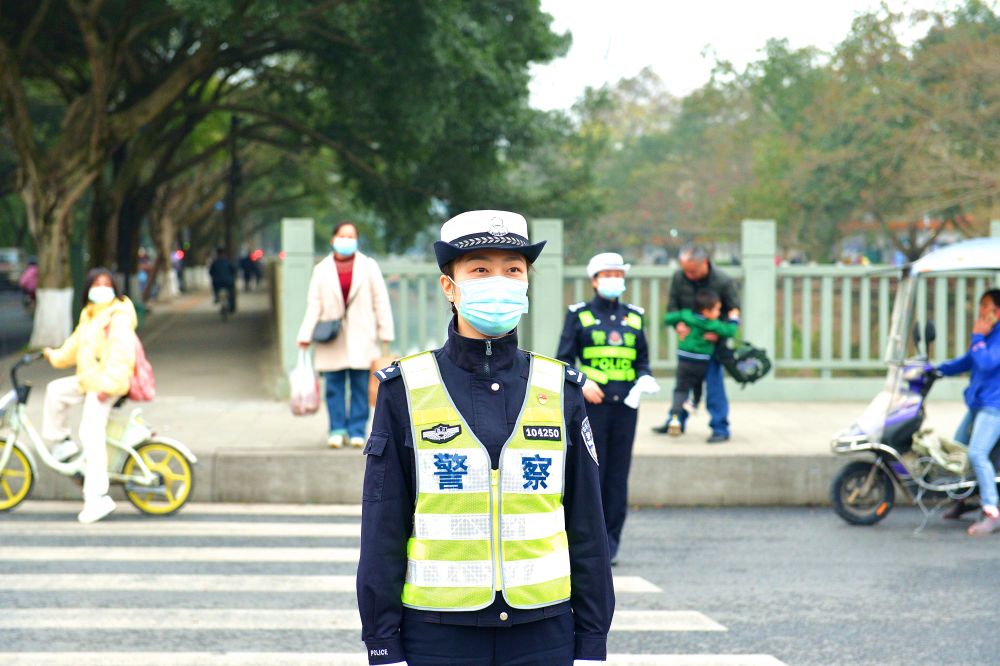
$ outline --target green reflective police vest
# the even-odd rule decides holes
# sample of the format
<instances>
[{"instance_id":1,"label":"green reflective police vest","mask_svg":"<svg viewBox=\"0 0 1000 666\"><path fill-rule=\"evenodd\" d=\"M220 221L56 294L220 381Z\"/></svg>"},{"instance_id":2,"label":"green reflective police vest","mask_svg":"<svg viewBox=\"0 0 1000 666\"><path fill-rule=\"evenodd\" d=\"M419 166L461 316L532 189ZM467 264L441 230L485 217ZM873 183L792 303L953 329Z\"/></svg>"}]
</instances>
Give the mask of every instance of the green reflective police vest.
<instances>
[{"instance_id":1,"label":"green reflective police vest","mask_svg":"<svg viewBox=\"0 0 1000 666\"><path fill-rule=\"evenodd\" d=\"M407 544L408 563L402 595L403 606L426 610L463 611L482 609L492 604L498 590L514 608L534 608L556 604L570 598L570 563L562 502L566 449L563 401L564 363L533 354L525 401L513 431L501 453L499 470L492 470L490 455L457 410L442 380L436 359L430 351L402 359L399 364L406 389L416 460L417 491L413 532Z\"/></svg>"},{"instance_id":2,"label":"green reflective police vest","mask_svg":"<svg viewBox=\"0 0 1000 666\"><path fill-rule=\"evenodd\" d=\"M627 332L623 334L614 327L607 331L599 327L605 322L599 322L589 308L578 311L580 324L589 336L590 343L582 348L581 353L583 363L580 369L590 379L600 384L606 384L610 381L635 381L637 374L633 366L637 356L635 335ZM626 328L638 331L642 330L642 318L638 313L629 312L623 322Z\"/></svg>"}]
</instances>

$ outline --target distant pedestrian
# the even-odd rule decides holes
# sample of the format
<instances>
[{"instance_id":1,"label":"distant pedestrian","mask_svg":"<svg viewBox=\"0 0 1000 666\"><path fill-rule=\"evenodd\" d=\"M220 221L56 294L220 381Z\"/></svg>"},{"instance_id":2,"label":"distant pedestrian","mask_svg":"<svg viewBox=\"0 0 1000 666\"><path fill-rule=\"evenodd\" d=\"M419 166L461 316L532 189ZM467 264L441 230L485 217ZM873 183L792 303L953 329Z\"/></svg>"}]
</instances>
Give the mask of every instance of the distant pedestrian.
<instances>
[{"instance_id":1,"label":"distant pedestrian","mask_svg":"<svg viewBox=\"0 0 1000 666\"><path fill-rule=\"evenodd\" d=\"M630 267L619 253L601 253L590 259L587 268L595 293L590 302L580 302L569 307L556 357L571 366L577 366L588 378L583 393L597 451L603 510L607 531L611 562L616 565L622 533L628 510L627 494L629 474L638 415L639 393L660 390L651 375L643 309L620 299L626 289L625 278Z\"/></svg>"},{"instance_id":2,"label":"distant pedestrian","mask_svg":"<svg viewBox=\"0 0 1000 666\"><path fill-rule=\"evenodd\" d=\"M217 304L220 299L220 294L224 289L228 293L229 312L235 312L236 302L235 296L236 268L223 247L219 247L216 251L216 256L209 268L209 273L211 278L214 300Z\"/></svg>"},{"instance_id":3,"label":"distant pedestrian","mask_svg":"<svg viewBox=\"0 0 1000 666\"><path fill-rule=\"evenodd\" d=\"M675 386L668 425L668 435L677 436L682 432L681 420L696 411L701 400L703 384L718 341L735 336L738 330L738 321L720 319L722 304L717 292L704 288L695 294L695 310L685 309L669 312L665 317L665 324L672 327L683 322L690 330L679 343ZM715 341L707 339L708 334L713 334Z\"/></svg>"},{"instance_id":4,"label":"distant pedestrian","mask_svg":"<svg viewBox=\"0 0 1000 666\"><path fill-rule=\"evenodd\" d=\"M702 245L688 244L681 249L679 259L680 269L674 273L670 286L668 312L696 309L695 294L702 289L709 289L719 294L723 316L729 319L738 320L740 315L738 290L734 281L710 262L707 250ZM727 442L731 436L728 418L729 406L723 381L723 367L714 355L708 363L705 380L706 388L706 404L710 417L710 426L712 433L708 441L712 443ZM683 321L674 325L679 339L683 341L691 329ZM669 429L669 413L667 419L661 426L654 427L654 432L667 433ZM705 339L715 343L718 339L715 333L705 333ZM681 430L686 429L686 412L681 417Z\"/></svg>"},{"instance_id":5,"label":"distant pedestrian","mask_svg":"<svg viewBox=\"0 0 1000 666\"><path fill-rule=\"evenodd\" d=\"M72 439L68 420L71 406L83 403L83 412L78 434L85 458L84 507L77 518L87 524L99 520L115 509L115 502L108 494L109 484L106 442L106 427L111 409L120 396L128 394L135 363L135 331L137 324L135 308L129 299L121 295L108 269L96 268L88 274L83 292L83 307L77 327L59 349L44 348L45 358L57 369L76 367L76 375L51 381L46 390L42 427L43 437L54 443L52 455L60 460L68 460L81 450Z\"/></svg>"},{"instance_id":6,"label":"distant pedestrian","mask_svg":"<svg viewBox=\"0 0 1000 666\"><path fill-rule=\"evenodd\" d=\"M251 288L251 283L256 277L257 269L254 261L249 251L240 259L239 266L244 285L244 291L250 292Z\"/></svg>"},{"instance_id":7,"label":"distant pedestrian","mask_svg":"<svg viewBox=\"0 0 1000 666\"><path fill-rule=\"evenodd\" d=\"M388 293L382 273L376 261L357 250L359 233L352 222L342 222L335 228L331 241L331 253L314 267L308 291L307 309L297 337L298 345L305 350L312 343L316 343L315 368L324 375L329 419L328 446L339 449L347 443L356 448L364 447L369 408L368 397L369 374L372 362L381 355L388 355L388 345L394 340L394 323ZM346 388L350 389L350 410L345 410Z\"/></svg>"},{"instance_id":8,"label":"distant pedestrian","mask_svg":"<svg viewBox=\"0 0 1000 666\"><path fill-rule=\"evenodd\" d=\"M18 284L22 293L22 302L26 311L32 313L34 312L39 275L37 261L34 257L30 258L26 267L19 277Z\"/></svg>"}]
</instances>

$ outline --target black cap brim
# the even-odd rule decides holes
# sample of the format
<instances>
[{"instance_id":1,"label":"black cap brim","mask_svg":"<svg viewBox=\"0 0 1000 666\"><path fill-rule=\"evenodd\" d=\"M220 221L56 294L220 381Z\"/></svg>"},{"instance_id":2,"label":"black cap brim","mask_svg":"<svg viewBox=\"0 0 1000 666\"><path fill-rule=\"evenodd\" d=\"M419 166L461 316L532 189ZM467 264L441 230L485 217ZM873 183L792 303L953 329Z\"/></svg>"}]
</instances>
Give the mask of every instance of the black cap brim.
<instances>
[{"instance_id":1,"label":"black cap brim","mask_svg":"<svg viewBox=\"0 0 1000 666\"><path fill-rule=\"evenodd\" d=\"M546 240L530 245L520 245L503 243L487 244L472 248L459 248L447 242L439 240L434 242L434 249L439 268L443 269L446 265L462 255L481 250L510 250L521 254L525 256L529 264L533 264L545 246Z\"/></svg>"}]
</instances>

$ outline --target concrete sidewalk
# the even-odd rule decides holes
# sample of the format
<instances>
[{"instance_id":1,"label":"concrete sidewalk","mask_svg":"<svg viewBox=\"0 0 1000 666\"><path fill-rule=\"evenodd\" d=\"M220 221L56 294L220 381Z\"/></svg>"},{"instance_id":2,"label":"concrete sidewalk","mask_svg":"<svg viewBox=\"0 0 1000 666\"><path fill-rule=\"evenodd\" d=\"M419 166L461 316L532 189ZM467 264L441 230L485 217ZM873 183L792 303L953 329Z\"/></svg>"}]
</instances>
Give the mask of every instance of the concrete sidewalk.
<instances>
[{"instance_id":1,"label":"concrete sidewalk","mask_svg":"<svg viewBox=\"0 0 1000 666\"><path fill-rule=\"evenodd\" d=\"M358 503L365 460L357 449L331 450L324 445L327 426L325 411L306 417L293 417L286 403L271 396L277 361L265 291L239 295L240 313L223 323L207 294L186 295L168 306L155 306L142 336L156 373L158 396L154 402L139 406L157 431L185 442L199 457L193 499L203 501ZM663 421L668 402L648 401L641 406L630 492L633 503L645 505L808 505L825 503L832 474L847 461L829 453L829 436L853 422L871 396L859 396L859 402L831 403L774 403L736 402L732 405L733 440L723 445L707 445L707 414L693 416L688 434L677 439L652 433L651 427ZM33 499L78 499L79 486L43 468ZM32 419L40 425L44 383L62 375L38 363L24 373L37 387L28 408ZM931 403L929 424L951 433L964 413L960 402ZM664 378L662 396L667 396L673 379Z\"/></svg>"}]
</instances>

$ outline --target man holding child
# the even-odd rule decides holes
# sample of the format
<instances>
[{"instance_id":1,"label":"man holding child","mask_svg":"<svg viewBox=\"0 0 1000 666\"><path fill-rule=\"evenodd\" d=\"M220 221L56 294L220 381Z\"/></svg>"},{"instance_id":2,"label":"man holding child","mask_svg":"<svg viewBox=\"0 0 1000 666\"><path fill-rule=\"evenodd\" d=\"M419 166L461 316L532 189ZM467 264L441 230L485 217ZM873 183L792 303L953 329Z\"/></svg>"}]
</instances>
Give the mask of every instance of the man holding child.
<instances>
[{"instance_id":1,"label":"man holding child","mask_svg":"<svg viewBox=\"0 0 1000 666\"><path fill-rule=\"evenodd\" d=\"M701 315L696 299L699 291L714 292L719 301L721 317L719 321L738 322L740 313L738 289L733 279L717 268L709 260L707 249L700 245L690 244L682 248L679 257L680 270L674 273L670 288L668 308L668 316L682 343L692 331L692 325L685 322L683 317L672 313L688 310L694 315ZM704 381L706 389L706 404L710 417L710 426L712 433L707 442L712 444L726 442L731 438L728 418L729 406L723 381L723 368L716 356L712 354L704 368ZM714 345L722 338L717 331L703 329L698 333L704 340ZM677 417L680 432L684 431L689 411L681 409ZM670 415L663 425L653 428L654 432L664 434L670 431Z\"/></svg>"}]
</instances>

